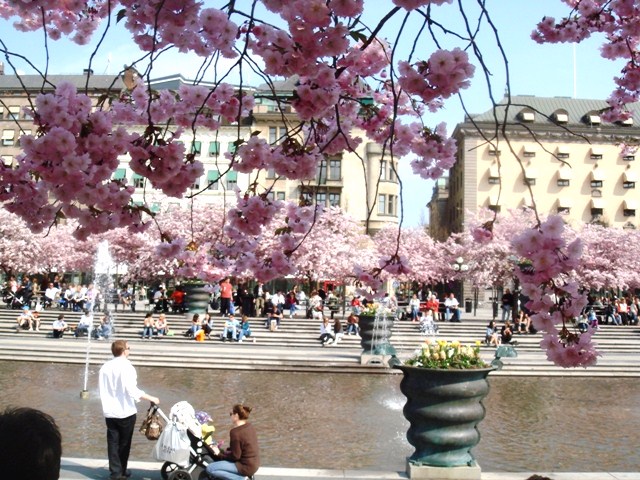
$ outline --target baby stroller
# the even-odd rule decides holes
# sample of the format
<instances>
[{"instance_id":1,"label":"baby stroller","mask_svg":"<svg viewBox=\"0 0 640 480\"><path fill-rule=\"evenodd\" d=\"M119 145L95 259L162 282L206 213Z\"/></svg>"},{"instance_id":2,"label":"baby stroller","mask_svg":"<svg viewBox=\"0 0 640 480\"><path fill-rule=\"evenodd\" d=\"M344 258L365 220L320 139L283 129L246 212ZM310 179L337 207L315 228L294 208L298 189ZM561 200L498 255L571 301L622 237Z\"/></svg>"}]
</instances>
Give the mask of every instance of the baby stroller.
<instances>
[{"instance_id":1,"label":"baby stroller","mask_svg":"<svg viewBox=\"0 0 640 480\"><path fill-rule=\"evenodd\" d=\"M209 478L205 471L207 465L213 461L215 456L211 444L210 434L216 429L207 423L212 419L204 411L196 414L192 406L187 401L180 401L173 406L168 418L160 408L154 405L156 411L166 423L167 427L173 423L177 424L180 428L185 429L189 440L189 458L186 465L165 461L161 468L161 475L164 480L208 480ZM153 455L157 458L155 448Z\"/></svg>"}]
</instances>

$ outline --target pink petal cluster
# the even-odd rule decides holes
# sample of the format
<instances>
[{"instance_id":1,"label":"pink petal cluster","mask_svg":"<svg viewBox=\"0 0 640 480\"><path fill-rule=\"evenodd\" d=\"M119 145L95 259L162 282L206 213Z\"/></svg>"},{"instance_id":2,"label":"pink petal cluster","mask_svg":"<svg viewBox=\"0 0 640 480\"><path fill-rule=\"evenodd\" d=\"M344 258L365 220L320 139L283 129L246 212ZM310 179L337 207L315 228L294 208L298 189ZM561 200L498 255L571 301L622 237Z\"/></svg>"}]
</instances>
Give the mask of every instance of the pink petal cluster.
<instances>
[{"instance_id":1,"label":"pink petal cluster","mask_svg":"<svg viewBox=\"0 0 640 480\"><path fill-rule=\"evenodd\" d=\"M404 60L398 63L400 75L398 81L401 87L409 93L418 95L426 104L439 98L447 98L470 85L470 79L473 75L475 68L469 61L468 53L458 48L449 51L442 49L435 51L427 61L422 61L413 66Z\"/></svg>"},{"instance_id":2,"label":"pink petal cluster","mask_svg":"<svg viewBox=\"0 0 640 480\"><path fill-rule=\"evenodd\" d=\"M420 136L415 137L411 143L411 151L419 157L411 161L412 170L415 174L427 179L437 179L447 170L454 166L456 159L457 144L453 138L446 138L446 127L444 123L440 123L432 133L429 129L424 129Z\"/></svg>"},{"instance_id":3,"label":"pink petal cluster","mask_svg":"<svg viewBox=\"0 0 640 480\"><path fill-rule=\"evenodd\" d=\"M581 333L573 327L574 320L580 316L587 303L586 295L581 289L578 282L570 276L578 265L582 252L582 245L578 238L568 245L563 237L564 223L560 216L551 216L537 228L526 230L512 241L516 252L521 258L520 268L515 271L522 285L523 293L529 297L527 308L535 313L530 317L535 328L543 332L541 347L547 351L548 359L558 365L566 368L580 366L585 367L596 364L599 353L591 340L593 332Z\"/></svg>"}]
</instances>

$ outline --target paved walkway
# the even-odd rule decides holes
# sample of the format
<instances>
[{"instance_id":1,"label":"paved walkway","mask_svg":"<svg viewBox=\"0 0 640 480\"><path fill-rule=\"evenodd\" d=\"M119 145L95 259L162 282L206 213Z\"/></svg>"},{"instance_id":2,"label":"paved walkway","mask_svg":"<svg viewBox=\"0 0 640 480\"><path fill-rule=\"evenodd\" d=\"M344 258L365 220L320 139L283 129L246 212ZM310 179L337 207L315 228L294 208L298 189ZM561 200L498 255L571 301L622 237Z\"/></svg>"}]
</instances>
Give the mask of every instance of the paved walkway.
<instances>
[{"instance_id":1,"label":"paved walkway","mask_svg":"<svg viewBox=\"0 0 640 480\"><path fill-rule=\"evenodd\" d=\"M308 479L319 480L333 480L337 479L348 480L377 479L382 480L399 480L408 478L404 472L352 470L291 469L268 467L262 467L256 476L256 480L304 480ZM100 480L108 478L107 460L64 458L62 466L60 480L78 480L83 479ZM555 480L640 480L640 472L535 472L539 475L543 475ZM132 480L161 480L160 463L152 462L132 462L130 466L132 473ZM531 476L532 472L482 472L482 480L524 480Z\"/></svg>"}]
</instances>

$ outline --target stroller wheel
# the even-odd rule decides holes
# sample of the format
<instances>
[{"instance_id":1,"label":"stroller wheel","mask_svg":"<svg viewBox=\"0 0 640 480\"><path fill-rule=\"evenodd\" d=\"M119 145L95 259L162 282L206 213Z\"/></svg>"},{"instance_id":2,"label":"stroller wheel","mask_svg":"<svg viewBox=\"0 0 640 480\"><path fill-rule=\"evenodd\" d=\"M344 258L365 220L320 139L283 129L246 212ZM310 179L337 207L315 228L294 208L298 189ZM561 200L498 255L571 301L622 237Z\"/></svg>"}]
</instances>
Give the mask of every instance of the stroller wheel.
<instances>
[{"instance_id":1,"label":"stroller wheel","mask_svg":"<svg viewBox=\"0 0 640 480\"><path fill-rule=\"evenodd\" d=\"M193 480L189 471L179 468L169 474L168 480Z\"/></svg>"},{"instance_id":2,"label":"stroller wheel","mask_svg":"<svg viewBox=\"0 0 640 480\"><path fill-rule=\"evenodd\" d=\"M163 480L168 480L170 475L174 472L180 468L176 463L168 462L166 462L162 465L161 470L161 476Z\"/></svg>"}]
</instances>

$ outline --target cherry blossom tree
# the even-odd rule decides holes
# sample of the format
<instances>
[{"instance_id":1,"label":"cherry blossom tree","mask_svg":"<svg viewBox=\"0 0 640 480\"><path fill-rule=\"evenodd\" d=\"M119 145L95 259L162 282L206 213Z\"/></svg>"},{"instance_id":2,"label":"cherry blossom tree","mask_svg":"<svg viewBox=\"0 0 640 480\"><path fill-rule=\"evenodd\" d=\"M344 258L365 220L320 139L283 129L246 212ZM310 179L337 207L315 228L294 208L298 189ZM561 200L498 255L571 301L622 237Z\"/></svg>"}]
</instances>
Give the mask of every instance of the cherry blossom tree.
<instances>
[{"instance_id":1,"label":"cherry blossom tree","mask_svg":"<svg viewBox=\"0 0 640 480\"><path fill-rule=\"evenodd\" d=\"M0 208L0 267L7 276L20 272L27 273L38 271L38 259L41 255L41 251L40 246L24 221L18 216Z\"/></svg>"},{"instance_id":2,"label":"cherry blossom tree","mask_svg":"<svg viewBox=\"0 0 640 480\"><path fill-rule=\"evenodd\" d=\"M270 85L282 77L298 79L291 97L272 96L281 112L292 110L298 121L282 120L291 127L283 140L272 145L257 135L236 140L237 150L228 156L233 170L253 174L269 168L282 177L304 181L312 178L324 155L354 154L364 139L381 144L384 158L411 157L413 172L425 178L437 178L455 163L456 144L447 136L444 124L426 125L423 114L440 110L451 97L462 94L475 74L472 56L482 71L478 79L486 82L491 98L490 70L477 43L478 32L486 29L493 34L496 49L502 53L500 39L484 2L477 2L474 21L466 1L456 4L462 28L453 25L453 8L440 9L452 0L392 0L392 5L362 0L265 0L250 2L227 2L215 9L195 0L133 0L27 1L0 0L0 16L13 20L18 31L42 30L47 54L49 42L65 36L82 46L98 31L98 44L87 51L88 68L109 32L119 27L141 51L120 74L126 88L110 91L94 106L87 92L62 81L52 92L28 95L35 133L21 136L22 153L17 159L17 168L0 167L0 198L6 209L21 216L32 232L42 232L63 218L78 221L74 234L79 239L121 228L143 233L155 220L148 207L131 203L132 187L112 177L121 156L128 156L130 168L167 196L185 197L191 184L204 173L202 165L182 142L196 139L199 130L217 131L221 125L247 119L254 105L253 91L244 81L248 71ZM289 232L308 232L317 219L306 204L294 205L272 200L254 184L223 214L223 228L205 242L194 241L193 230L185 236L159 234L163 243L155 254L177 263L177 273L204 278L219 276L228 271L256 273L264 279L291 274L297 267L291 257L303 247ZM543 19L533 37L539 41L579 41L596 32L607 33L603 55L628 60L611 100L610 118L625 118L624 104L639 98L637 6L632 1L564 0L572 10L565 20ZM566 244L560 231L560 222L550 218L519 236L515 251L538 270L524 279L544 293L550 288L567 296L573 306L581 303L567 276L575 266L576 242ZM155 63L170 50L201 57L202 65L194 85L182 85L176 92L153 90L151 83ZM398 242L372 269L356 268L359 279L377 287L384 272L399 276L410 272ZM50 83L48 55L40 66L0 44L0 49L13 73L26 66L42 76L43 85ZM269 253L259 250L265 231L282 212L287 213ZM473 233L484 242L490 240L495 222L488 221ZM537 308L561 313L563 323L571 311L538 300ZM553 359L568 360L568 356L552 355ZM584 354L593 360L588 344Z\"/></svg>"}]
</instances>

